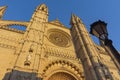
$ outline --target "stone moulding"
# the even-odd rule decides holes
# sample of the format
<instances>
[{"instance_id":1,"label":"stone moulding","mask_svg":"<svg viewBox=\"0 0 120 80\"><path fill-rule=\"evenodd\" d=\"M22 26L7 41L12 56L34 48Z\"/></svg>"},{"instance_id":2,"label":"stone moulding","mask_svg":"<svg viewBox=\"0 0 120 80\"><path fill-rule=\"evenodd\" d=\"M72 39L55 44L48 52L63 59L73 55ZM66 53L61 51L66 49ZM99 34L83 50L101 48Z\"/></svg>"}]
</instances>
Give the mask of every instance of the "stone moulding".
<instances>
[{"instance_id":1,"label":"stone moulding","mask_svg":"<svg viewBox=\"0 0 120 80\"><path fill-rule=\"evenodd\" d=\"M61 67L64 70L68 71L68 73L73 73L75 76L78 77L79 80L80 78L84 78L83 70L81 70L82 68L78 67L72 63L70 62L65 60L56 60L56 61L50 63L50 64L47 65L43 71L43 75L46 76L46 74L48 74L50 72L50 74L54 73L56 67L56 71L60 69L61 70ZM74 71L75 73L73 73ZM68 68L66 69L66 68ZM53 71L51 72L51 71ZM65 68L65 69L64 69ZM52 69L53 69L53 70Z\"/></svg>"}]
</instances>

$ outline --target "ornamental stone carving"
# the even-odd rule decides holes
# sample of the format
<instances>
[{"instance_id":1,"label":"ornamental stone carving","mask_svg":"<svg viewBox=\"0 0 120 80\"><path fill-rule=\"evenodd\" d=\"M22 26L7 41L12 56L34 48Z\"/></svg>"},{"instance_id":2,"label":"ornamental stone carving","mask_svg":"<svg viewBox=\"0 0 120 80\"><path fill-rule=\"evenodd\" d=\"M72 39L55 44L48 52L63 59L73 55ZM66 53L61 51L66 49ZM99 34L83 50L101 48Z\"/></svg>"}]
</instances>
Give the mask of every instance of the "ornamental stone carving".
<instances>
[{"instance_id":1,"label":"ornamental stone carving","mask_svg":"<svg viewBox=\"0 0 120 80\"><path fill-rule=\"evenodd\" d=\"M70 46L70 39L69 35L65 32L61 30L57 29L51 29L53 30L49 30L49 33L48 38L50 41L51 42L55 45L62 47L66 47Z\"/></svg>"}]
</instances>

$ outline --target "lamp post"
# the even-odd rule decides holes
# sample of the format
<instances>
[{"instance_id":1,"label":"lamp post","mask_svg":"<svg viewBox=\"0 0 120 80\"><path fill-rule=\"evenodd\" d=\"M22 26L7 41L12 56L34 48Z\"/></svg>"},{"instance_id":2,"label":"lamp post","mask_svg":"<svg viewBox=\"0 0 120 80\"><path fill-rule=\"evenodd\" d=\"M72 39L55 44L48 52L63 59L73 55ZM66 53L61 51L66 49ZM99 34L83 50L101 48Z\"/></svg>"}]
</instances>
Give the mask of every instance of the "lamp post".
<instances>
[{"instance_id":1,"label":"lamp post","mask_svg":"<svg viewBox=\"0 0 120 80\"><path fill-rule=\"evenodd\" d=\"M97 37L102 41L103 41L103 45L108 47L109 49L112 53L113 57L111 58L115 58L119 64L120 66L120 55L117 50L116 50L112 44L112 40L108 39L108 34L107 29L106 25L107 27L107 23L104 22L100 20L97 21L90 25L91 26L90 30L90 34L91 34ZM110 54L110 56L111 56L111 55Z\"/></svg>"}]
</instances>

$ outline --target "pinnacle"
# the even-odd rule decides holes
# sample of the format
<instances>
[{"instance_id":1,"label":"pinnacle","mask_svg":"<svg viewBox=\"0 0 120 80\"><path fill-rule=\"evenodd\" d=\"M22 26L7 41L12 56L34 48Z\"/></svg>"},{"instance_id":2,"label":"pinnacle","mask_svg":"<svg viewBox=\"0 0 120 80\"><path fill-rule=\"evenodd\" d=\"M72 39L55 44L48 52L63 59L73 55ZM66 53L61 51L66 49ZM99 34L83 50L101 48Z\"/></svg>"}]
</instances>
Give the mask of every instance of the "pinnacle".
<instances>
[{"instance_id":1,"label":"pinnacle","mask_svg":"<svg viewBox=\"0 0 120 80\"><path fill-rule=\"evenodd\" d=\"M78 23L82 23L82 21L79 17L72 13L71 18L70 24Z\"/></svg>"},{"instance_id":2,"label":"pinnacle","mask_svg":"<svg viewBox=\"0 0 120 80\"><path fill-rule=\"evenodd\" d=\"M6 6L2 6L1 5L0 10L2 9L6 9L8 7Z\"/></svg>"},{"instance_id":3,"label":"pinnacle","mask_svg":"<svg viewBox=\"0 0 120 80\"><path fill-rule=\"evenodd\" d=\"M42 4L38 6L36 10L46 11L44 12L48 13L48 7L44 4Z\"/></svg>"},{"instance_id":4,"label":"pinnacle","mask_svg":"<svg viewBox=\"0 0 120 80\"><path fill-rule=\"evenodd\" d=\"M73 24L77 21L75 21L75 16L72 12L71 17L70 24L72 25Z\"/></svg>"},{"instance_id":5,"label":"pinnacle","mask_svg":"<svg viewBox=\"0 0 120 80\"><path fill-rule=\"evenodd\" d=\"M0 8L0 19L2 19L4 13L7 7L8 6L3 6L1 7Z\"/></svg>"}]
</instances>

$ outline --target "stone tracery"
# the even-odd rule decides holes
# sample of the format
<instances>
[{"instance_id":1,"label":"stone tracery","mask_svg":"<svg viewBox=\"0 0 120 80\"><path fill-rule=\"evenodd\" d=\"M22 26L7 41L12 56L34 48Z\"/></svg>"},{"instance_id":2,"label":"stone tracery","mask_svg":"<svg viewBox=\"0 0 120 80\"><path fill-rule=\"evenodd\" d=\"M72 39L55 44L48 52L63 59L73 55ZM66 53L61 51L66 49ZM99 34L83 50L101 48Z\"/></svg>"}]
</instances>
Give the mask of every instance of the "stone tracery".
<instances>
[{"instance_id":1,"label":"stone tracery","mask_svg":"<svg viewBox=\"0 0 120 80\"><path fill-rule=\"evenodd\" d=\"M48 39L54 44L61 47L66 47L70 46L70 39L69 35L65 32L61 30L56 29L53 29L48 31L49 32Z\"/></svg>"}]
</instances>

